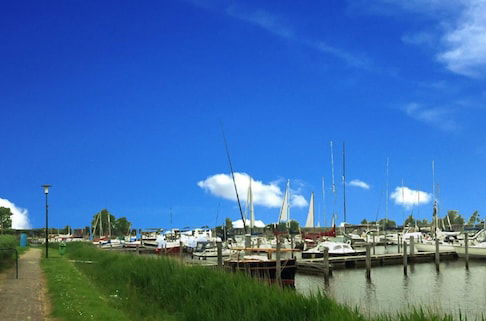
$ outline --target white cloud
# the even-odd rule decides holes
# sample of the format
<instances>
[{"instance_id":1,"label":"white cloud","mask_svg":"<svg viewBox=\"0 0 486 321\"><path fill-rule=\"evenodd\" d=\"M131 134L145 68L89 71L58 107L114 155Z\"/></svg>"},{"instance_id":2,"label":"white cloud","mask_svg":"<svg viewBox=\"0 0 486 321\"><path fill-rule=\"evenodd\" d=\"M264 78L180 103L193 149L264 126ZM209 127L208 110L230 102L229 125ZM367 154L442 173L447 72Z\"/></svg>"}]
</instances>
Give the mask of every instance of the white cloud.
<instances>
[{"instance_id":1,"label":"white cloud","mask_svg":"<svg viewBox=\"0 0 486 321\"><path fill-rule=\"evenodd\" d=\"M486 70L486 1L482 0L463 1L465 6L453 28L447 31L443 37L443 42L446 48L438 54L438 58L441 62L445 63L448 69L456 73L472 77L480 77Z\"/></svg>"},{"instance_id":2,"label":"white cloud","mask_svg":"<svg viewBox=\"0 0 486 321\"><path fill-rule=\"evenodd\" d=\"M397 186L394 191L389 197L394 200L396 204L404 207L409 209L413 206L429 203L432 197L429 193L422 191L418 190L414 190L404 186Z\"/></svg>"},{"instance_id":3,"label":"white cloud","mask_svg":"<svg viewBox=\"0 0 486 321\"><path fill-rule=\"evenodd\" d=\"M12 213L11 220L12 218L12 228L15 229L30 229L31 227L28 216L28 210L18 207L13 203L6 199L0 198L0 207L10 208L10 209Z\"/></svg>"},{"instance_id":4,"label":"white cloud","mask_svg":"<svg viewBox=\"0 0 486 321\"><path fill-rule=\"evenodd\" d=\"M348 184L349 186L353 186L368 190L369 188L370 190L370 185L367 183L361 180L357 179L352 179Z\"/></svg>"},{"instance_id":5,"label":"white cloud","mask_svg":"<svg viewBox=\"0 0 486 321\"><path fill-rule=\"evenodd\" d=\"M427 30L418 31L413 34L408 33L401 39L407 43L411 43L422 46L423 45L432 46L438 61L444 64L446 68L455 73L470 77L483 77L486 70L486 0L375 0L372 5L367 1L358 1L358 7L368 8L372 6L374 13L388 15L398 12L407 11L415 15L422 14L432 19L434 26L427 26Z\"/></svg>"},{"instance_id":6,"label":"white cloud","mask_svg":"<svg viewBox=\"0 0 486 321\"><path fill-rule=\"evenodd\" d=\"M405 113L410 117L438 128L447 131L453 131L459 129L459 126L453 117L454 112L450 109L446 108L434 107L426 107L420 104L416 103L411 103L406 105L404 109Z\"/></svg>"},{"instance_id":7,"label":"white cloud","mask_svg":"<svg viewBox=\"0 0 486 321\"><path fill-rule=\"evenodd\" d=\"M277 208L282 205L283 197L283 193L279 186L274 181L266 184L261 181L255 180L251 178L254 205L261 205L267 207ZM216 196L229 200L236 201L236 197L232 180L231 175L225 174L215 174L197 183L198 186ZM243 173L235 172L235 179L239 196L242 202L246 202L247 193L250 177L247 173ZM307 206L308 203L302 195L296 193L292 193L291 201L292 206L299 207Z\"/></svg>"}]
</instances>

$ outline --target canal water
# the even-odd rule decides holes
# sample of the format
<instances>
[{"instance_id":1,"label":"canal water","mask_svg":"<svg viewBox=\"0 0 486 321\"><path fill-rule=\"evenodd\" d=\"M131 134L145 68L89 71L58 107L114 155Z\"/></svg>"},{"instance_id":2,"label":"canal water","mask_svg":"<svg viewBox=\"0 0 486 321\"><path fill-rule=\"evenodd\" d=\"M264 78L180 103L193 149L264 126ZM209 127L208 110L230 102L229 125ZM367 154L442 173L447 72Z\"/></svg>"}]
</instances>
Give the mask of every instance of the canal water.
<instances>
[{"instance_id":1,"label":"canal water","mask_svg":"<svg viewBox=\"0 0 486 321\"><path fill-rule=\"evenodd\" d=\"M455 319L459 319L459 315L467 315L467 320L476 320L486 316L486 261L482 260L475 261L471 260L469 270L465 270L465 265L462 259L451 261L445 261L440 264L440 272L436 272L435 263L416 263L409 266L408 276L403 276L403 265L373 267L371 271L371 282L366 279L364 269L346 269L334 271L332 276L326 285L323 277L297 274L295 282L297 291L306 294L310 294L319 292L324 293L338 301L351 307L356 307L365 315L376 315L382 313L411 312L411 307L423 308L439 314L448 314L453 315ZM387 249L377 248L377 253L390 252L396 253L396 247Z\"/></svg>"}]
</instances>

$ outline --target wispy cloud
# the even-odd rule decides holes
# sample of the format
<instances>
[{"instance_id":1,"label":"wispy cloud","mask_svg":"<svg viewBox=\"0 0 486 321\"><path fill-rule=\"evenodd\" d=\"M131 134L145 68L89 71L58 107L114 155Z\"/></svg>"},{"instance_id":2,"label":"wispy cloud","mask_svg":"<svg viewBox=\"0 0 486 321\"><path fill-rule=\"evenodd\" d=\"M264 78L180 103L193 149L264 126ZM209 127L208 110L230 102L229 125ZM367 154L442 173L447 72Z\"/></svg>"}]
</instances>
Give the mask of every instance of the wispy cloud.
<instances>
[{"instance_id":1,"label":"wispy cloud","mask_svg":"<svg viewBox=\"0 0 486 321\"><path fill-rule=\"evenodd\" d=\"M357 179L353 179L347 184L350 186L358 187L364 189L368 190L370 189L370 185L367 183L361 180Z\"/></svg>"},{"instance_id":2,"label":"wispy cloud","mask_svg":"<svg viewBox=\"0 0 486 321\"><path fill-rule=\"evenodd\" d=\"M349 5L355 8L369 8L375 14L389 15L401 12L410 12L414 14L421 14L432 19L434 25L427 24L424 30L413 33L407 33L401 39L406 43L421 46L425 45L434 50L434 55L438 62L444 64L446 68L455 73L474 78L483 78L486 71L486 17L486 1L482 0L374 0L370 5L370 1L358 1Z\"/></svg>"},{"instance_id":3,"label":"wispy cloud","mask_svg":"<svg viewBox=\"0 0 486 321\"><path fill-rule=\"evenodd\" d=\"M246 173L235 172L235 180L240 200L246 201L248 187L251 180L254 204L272 208L277 208L281 206L283 201L283 192L279 186L274 182L266 183L253 179ZM229 174L215 174L197 183L200 188L209 192L215 196L234 201L237 201L232 179ZM297 207L304 207L308 205L308 203L304 197L295 191L292 191L291 201L291 205Z\"/></svg>"},{"instance_id":4,"label":"wispy cloud","mask_svg":"<svg viewBox=\"0 0 486 321\"><path fill-rule=\"evenodd\" d=\"M15 229L30 229L31 227L29 220L28 214L28 210L18 207L13 203L7 199L0 198L0 207L8 208L10 209L12 214L11 218L12 222L12 228Z\"/></svg>"},{"instance_id":5,"label":"wispy cloud","mask_svg":"<svg viewBox=\"0 0 486 321\"><path fill-rule=\"evenodd\" d=\"M355 54L327 43L319 39L315 39L298 33L293 25L281 16L266 10L258 8L250 8L240 3L234 2L230 5L224 5L207 2L203 0L191 0L189 2L199 7L223 13L228 16L258 27L278 37L288 40L317 51L325 55L334 57L341 60L349 66L367 70L371 69L371 62L368 58L361 54Z\"/></svg>"},{"instance_id":6,"label":"wispy cloud","mask_svg":"<svg viewBox=\"0 0 486 321\"><path fill-rule=\"evenodd\" d=\"M448 108L434 107L427 107L423 105L413 102L406 105L403 110L409 117L445 131L453 131L459 129L459 125L454 118L454 111Z\"/></svg>"},{"instance_id":7,"label":"wispy cloud","mask_svg":"<svg viewBox=\"0 0 486 321\"><path fill-rule=\"evenodd\" d=\"M395 204L402 206L409 210L413 206L415 206L430 203L432 196L428 193L423 191L410 189L409 187L403 186L398 186L390 196L391 199L394 200Z\"/></svg>"}]
</instances>

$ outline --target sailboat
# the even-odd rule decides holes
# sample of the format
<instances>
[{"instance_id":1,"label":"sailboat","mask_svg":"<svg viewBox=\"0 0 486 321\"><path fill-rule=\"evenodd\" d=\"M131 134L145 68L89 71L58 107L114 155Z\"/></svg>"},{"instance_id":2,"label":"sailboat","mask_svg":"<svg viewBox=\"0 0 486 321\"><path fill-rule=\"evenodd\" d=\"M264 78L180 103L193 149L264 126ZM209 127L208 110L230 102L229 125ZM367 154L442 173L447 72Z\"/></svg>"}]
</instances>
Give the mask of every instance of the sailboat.
<instances>
[{"instance_id":1,"label":"sailboat","mask_svg":"<svg viewBox=\"0 0 486 321\"><path fill-rule=\"evenodd\" d=\"M306 222L305 227L308 228L313 228L315 227L314 210L314 193L311 193L311 197L310 200L308 213Z\"/></svg>"},{"instance_id":2,"label":"sailboat","mask_svg":"<svg viewBox=\"0 0 486 321\"><path fill-rule=\"evenodd\" d=\"M288 180L287 183L286 189L279 217L279 223L282 222L286 222L290 220L290 208L289 204L290 190L290 180Z\"/></svg>"}]
</instances>

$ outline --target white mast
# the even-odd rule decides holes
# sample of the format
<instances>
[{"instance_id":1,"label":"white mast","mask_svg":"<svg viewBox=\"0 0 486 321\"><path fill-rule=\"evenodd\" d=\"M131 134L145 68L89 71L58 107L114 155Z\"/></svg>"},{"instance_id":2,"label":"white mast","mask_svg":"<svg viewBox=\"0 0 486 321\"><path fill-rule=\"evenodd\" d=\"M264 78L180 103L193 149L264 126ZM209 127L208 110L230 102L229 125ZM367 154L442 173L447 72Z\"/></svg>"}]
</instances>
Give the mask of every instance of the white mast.
<instances>
[{"instance_id":1,"label":"white mast","mask_svg":"<svg viewBox=\"0 0 486 321\"><path fill-rule=\"evenodd\" d=\"M305 227L310 227L314 228L315 227L314 210L314 193L311 193L311 197L310 200L308 213L306 222Z\"/></svg>"},{"instance_id":2,"label":"white mast","mask_svg":"<svg viewBox=\"0 0 486 321\"><path fill-rule=\"evenodd\" d=\"M335 210L336 204L336 190L334 176L334 166L333 147L333 143L334 142L330 141L331 163L332 184L333 200L333 211L332 218L333 216L333 221L335 224L336 216Z\"/></svg>"},{"instance_id":3,"label":"white mast","mask_svg":"<svg viewBox=\"0 0 486 321\"><path fill-rule=\"evenodd\" d=\"M324 175L322 178L322 193L323 211L323 218L324 220L323 225L325 228L326 224L326 207L325 190L325 184Z\"/></svg>"},{"instance_id":4,"label":"white mast","mask_svg":"<svg viewBox=\"0 0 486 321\"><path fill-rule=\"evenodd\" d=\"M250 220L250 230L251 232L254 227L255 219L254 211L253 198L253 196L251 186L251 177L250 179L248 195L249 193L249 202Z\"/></svg>"}]
</instances>

